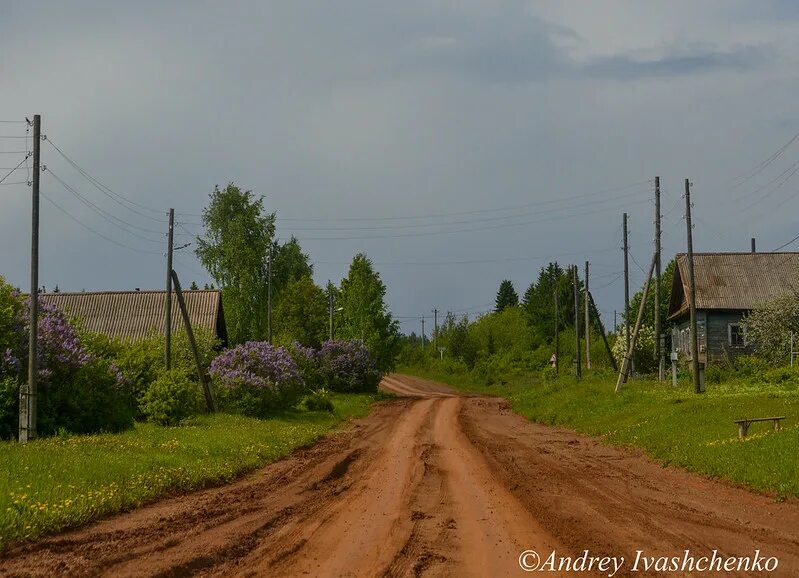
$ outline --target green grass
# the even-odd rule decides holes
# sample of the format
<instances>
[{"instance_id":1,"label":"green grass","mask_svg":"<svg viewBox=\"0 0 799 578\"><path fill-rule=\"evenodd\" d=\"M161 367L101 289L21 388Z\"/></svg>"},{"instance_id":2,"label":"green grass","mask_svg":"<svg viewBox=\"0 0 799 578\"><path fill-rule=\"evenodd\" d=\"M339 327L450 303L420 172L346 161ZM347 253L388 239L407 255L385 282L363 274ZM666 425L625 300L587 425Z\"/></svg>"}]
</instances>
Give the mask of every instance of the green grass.
<instances>
[{"instance_id":1,"label":"green grass","mask_svg":"<svg viewBox=\"0 0 799 578\"><path fill-rule=\"evenodd\" d=\"M120 434L60 437L37 440L26 445L0 441L0 551L14 543L82 524L102 516L134 508L169 494L227 482L244 473L285 456L297 448L312 442L348 418L366 416L371 405L381 394L338 394L333 396L335 413L323 412L293 411L265 420L222 414L198 417L191 424L178 427L162 427L147 423L137 424L134 429Z\"/></svg>"},{"instance_id":2,"label":"green grass","mask_svg":"<svg viewBox=\"0 0 799 578\"><path fill-rule=\"evenodd\" d=\"M687 383L676 387L649 381L630 381L619 395L614 393L615 376L608 373L591 375L578 382L569 377L555 382L545 382L529 377L515 377L504 385L478 385L466 375L445 375L405 368L407 372L444 382L462 390L501 396L507 398L514 411L534 421L567 427L594 436L600 436L609 443L640 448L657 461L682 467L712 477L722 478L762 491L784 496L799 496L799 389L796 383L766 384L739 379L718 384L708 384L706 393L696 396ZM735 419L786 415L781 432L773 432L771 422L753 424L745 440L739 440Z\"/></svg>"}]
</instances>

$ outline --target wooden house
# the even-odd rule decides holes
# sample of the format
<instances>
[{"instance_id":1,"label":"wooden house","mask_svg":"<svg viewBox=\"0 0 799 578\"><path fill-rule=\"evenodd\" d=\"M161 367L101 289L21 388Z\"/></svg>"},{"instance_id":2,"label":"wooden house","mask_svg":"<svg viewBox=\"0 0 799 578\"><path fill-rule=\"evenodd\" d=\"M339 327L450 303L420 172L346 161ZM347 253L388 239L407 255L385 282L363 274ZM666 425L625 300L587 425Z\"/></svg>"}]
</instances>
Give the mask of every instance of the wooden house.
<instances>
[{"instance_id":1,"label":"wooden house","mask_svg":"<svg viewBox=\"0 0 799 578\"><path fill-rule=\"evenodd\" d=\"M71 317L77 318L86 330L124 340L135 341L143 339L155 333L164 334L165 321L166 291L138 291L115 291L66 293L62 292L40 294L40 301L54 305L66 312ZM224 344L228 341L220 290L184 290L183 295L193 328L212 332ZM172 301L172 331L176 332L183 329L183 323L177 299L174 295Z\"/></svg>"},{"instance_id":2,"label":"wooden house","mask_svg":"<svg viewBox=\"0 0 799 578\"><path fill-rule=\"evenodd\" d=\"M694 274L696 286L696 302L699 361L705 363L719 362L733 359L738 355L751 353L752 348L747 339L745 316L757 305L799 290L799 253L753 253L694 253ZM677 254L671 292L668 317L672 324L672 350L676 350L680 356L690 359L690 342L688 290L688 263L686 254Z\"/></svg>"}]
</instances>

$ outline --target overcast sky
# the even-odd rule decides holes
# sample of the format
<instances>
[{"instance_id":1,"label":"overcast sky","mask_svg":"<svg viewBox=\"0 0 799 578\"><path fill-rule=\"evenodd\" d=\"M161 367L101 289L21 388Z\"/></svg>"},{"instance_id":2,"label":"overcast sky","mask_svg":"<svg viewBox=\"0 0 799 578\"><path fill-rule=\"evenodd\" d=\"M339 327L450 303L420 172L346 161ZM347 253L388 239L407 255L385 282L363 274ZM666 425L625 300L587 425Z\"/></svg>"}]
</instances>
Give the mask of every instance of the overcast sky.
<instances>
[{"instance_id":1,"label":"overcast sky","mask_svg":"<svg viewBox=\"0 0 799 578\"><path fill-rule=\"evenodd\" d=\"M172 206L179 214L178 245L190 241L210 190L231 181L264 196L268 209L277 211L279 238L296 235L314 260L316 281L341 280L354 253L365 250L388 285L389 305L409 333L431 309L477 312L491 307L500 280L510 278L520 294L548 261L593 263L595 297L608 325L623 302L621 239L622 211L630 213L633 288L640 287L652 251L653 181L659 174L663 190L664 261L685 247L682 192L686 176L694 182L695 250L748 250L750 237L757 236L759 249L770 250L797 236L799 140L751 178L744 178L799 132L799 3L766 1L572 2L460 0L235 2L19 2L0 0L0 120L20 120L39 112L47 138L98 180L136 205L106 197L44 142L42 192L90 231L43 199L40 284L65 290L157 288L165 282L163 211ZM29 284L30 198L26 171L18 171L0 185L0 274L22 288ZM185 284L209 280L189 249L182 250L175 265ZM0 167L12 168L24 158L25 140L0 138ZM0 136L25 136L25 124L0 123ZM59 178L112 217L104 218L62 186Z\"/></svg>"}]
</instances>

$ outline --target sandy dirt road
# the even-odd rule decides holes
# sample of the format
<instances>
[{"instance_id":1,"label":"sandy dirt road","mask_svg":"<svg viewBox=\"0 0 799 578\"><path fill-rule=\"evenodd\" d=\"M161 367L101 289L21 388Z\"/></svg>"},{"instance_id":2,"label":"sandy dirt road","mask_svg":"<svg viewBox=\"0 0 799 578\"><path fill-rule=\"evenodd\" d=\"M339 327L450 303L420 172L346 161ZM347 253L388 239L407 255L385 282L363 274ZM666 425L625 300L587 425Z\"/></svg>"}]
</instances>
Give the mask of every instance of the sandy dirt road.
<instances>
[{"instance_id":1,"label":"sandy dirt road","mask_svg":"<svg viewBox=\"0 0 799 578\"><path fill-rule=\"evenodd\" d=\"M682 556L687 548L696 559L717 549L722 556L754 557L756 550L780 560L775 576L799 576L799 501L781 502L671 468L662 468L636 453L617 449L565 430L532 424L512 413L503 400L459 395L442 385L413 377L390 374L380 386L403 397L379 405L369 417L235 483L170 499L8 552L0 562L0 575L215 576L541 576L576 575L568 572L523 572L518 564L521 551L534 548L544 560L554 550L558 556L625 557L615 576L654 575L658 572L632 571L637 549L649 557ZM608 576L614 567L600 572L596 566L583 576ZM692 575L767 575L763 573L724 572Z\"/></svg>"}]
</instances>

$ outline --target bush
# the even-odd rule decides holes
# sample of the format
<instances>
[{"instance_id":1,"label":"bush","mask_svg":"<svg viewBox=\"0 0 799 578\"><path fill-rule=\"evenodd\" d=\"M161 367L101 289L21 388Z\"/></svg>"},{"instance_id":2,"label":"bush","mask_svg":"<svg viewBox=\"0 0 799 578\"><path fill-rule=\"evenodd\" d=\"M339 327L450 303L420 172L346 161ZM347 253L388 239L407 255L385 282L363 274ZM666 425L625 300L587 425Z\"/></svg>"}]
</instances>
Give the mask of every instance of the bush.
<instances>
[{"instance_id":1,"label":"bush","mask_svg":"<svg viewBox=\"0 0 799 578\"><path fill-rule=\"evenodd\" d=\"M319 353L314 349L310 347L305 347L295 341L290 351L292 357L296 365L307 390L313 391L322 388L326 385L324 376L320 365Z\"/></svg>"},{"instance_id":2,"label":"bush","mask_svg":"<svg viewBox=\"0 0 799 578\"><path fill-rule=\"evenodd\" d=\"M102 431L119 431L132 425L132 411L126 401L123 377L113 364L99 358L87 350L75 328L64 313L52 305L40 303L38 325L38 392L37 433L42 436L52 435L61 430L77 433L92 433ZM4 334L0 337L6 346L0 357L0 435L13 438L18 430L20 385L27 380L23 373L28 363L29 304L24 300L12 305L19 297L0 281L0 313ZM9 313L15 314L9 325Z\"/></svg>"},{"instance_id":3,"label":"bush","mask_svg":"<svg viewBox=\"0 0 799 578\"><path fill-rule=\"evenodd\" d=\"M332 413L335 409L330 396L330 392L323 388L313 392L304 399L302 405L310 411L327 411Z\"/></svg>"},{"instance_id":4,"label":"bush","mask_svg":"<svg viewBox=\"0 0 799 578\"><path fill-rule=\"evenodd\" d=\"M265 342L247 342L223 353L212 362L210 372L214 382L217 401L221 407L235 413L258 417L263 417L276 410L292 407L297 404L305 392L304 383L296 364L287 350L282 347L275 347Z\"/></svg>"},{"instance_id":5,"label":"bush","mask_svg":"<svg viewBox=\"0 0 799 578\"><path fill-rule=\"evenodd\" d=\"M139 341L130 342L113 339L101 335L85 333L82 337L88 349L95 355L112 359L126 380L126 387L129 405L133 408L137 419L147 418L140 406L140 401L152 383L164 369L164 337L156 332ZM172 368L181 370L192 379L199 382L194 360L185 331L179 331L173 334L172 351ZM203 366L207 368L215 357L219 344L212 332L201 329L195 329L195 338Z\"/></svg>"},{"instance_id":6,"label":"bush","mask_svg":"<svg viewBox=\"0 0 799 578\"><path fill-rule=\"evenodd\" d=\"M766 371L769 367L766 361L758 357L749 355L742 355L735 358L735 363L737 370L741 376L748 377L754 377L759 375Z\"/></svg>"},{"instance_id":7,"label":"bush","mask_svg":"<svg viewBox=\"0 0 799 578\"><path fill-rule=\"evenodd\" d=\"M558 373L554 367L550 366L546 366L541 370L540 374L540 378L542 382L551 382L557 380L558 376Z\"/></svg>"},{"instance_id":8,"label":"bush","mask_svg":"<svg viewBox=\"0 0 799 578\"><path fill-rule=\"evenodd\" d=\"M141 399L141 411L149 420L162 425L176 425L186 418L201 412L203 405L203 396L199 385L189 379L185 371L180 369L174 369L160 373L158 378L153 381Z\"/></svg>"},{"instance_id":9,"label":"bush","mask_svg":"<svg viewBox=\"0 0 799 578\"><path fill-rule=\"evenodd\" d=\"M334 340L324 343L318 355L321 372L331 390L339 392L376 392L381 378L381 374L365 345L360 341L353 340L351 341Z\"/></svg>"}]
</instances>

